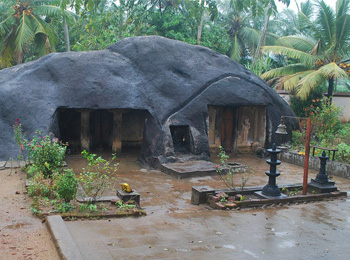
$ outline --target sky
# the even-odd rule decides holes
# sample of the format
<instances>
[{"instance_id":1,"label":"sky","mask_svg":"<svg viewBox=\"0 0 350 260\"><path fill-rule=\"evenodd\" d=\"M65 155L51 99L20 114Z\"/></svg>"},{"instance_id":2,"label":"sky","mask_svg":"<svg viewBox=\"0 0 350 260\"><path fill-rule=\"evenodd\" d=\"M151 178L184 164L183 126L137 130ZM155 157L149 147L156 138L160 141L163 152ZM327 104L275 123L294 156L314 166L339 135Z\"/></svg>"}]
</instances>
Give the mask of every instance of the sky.
<instances>
[{"instance_id":1,"label":"sky","mask_svg":"<svg viewBox=\"0 0 350 260\"><path fill-rule=\"evenodd\" d=\"M324 0L326 4L330 6L335 10L336 0ZM289 10L289 8L297 12L297 6L296 8L295 0L290 0L291 3L290 4L288 8ZM279 11L284 10L282 9L287 8L283 4L277 1L275 1L277 5ZM305 0L296 0L300 7L300 3L305 2Z\"/></svg>"}]
</instances>

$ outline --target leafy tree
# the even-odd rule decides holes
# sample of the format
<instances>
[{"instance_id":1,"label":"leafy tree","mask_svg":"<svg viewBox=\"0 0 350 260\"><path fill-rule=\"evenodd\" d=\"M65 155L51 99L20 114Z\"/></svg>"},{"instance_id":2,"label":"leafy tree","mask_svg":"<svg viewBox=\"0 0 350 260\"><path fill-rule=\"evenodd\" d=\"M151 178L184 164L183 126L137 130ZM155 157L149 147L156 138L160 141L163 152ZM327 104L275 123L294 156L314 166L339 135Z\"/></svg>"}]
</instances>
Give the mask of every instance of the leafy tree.
<instances>
[{"instance_id":1,"label":"leafy tree","mask_svg":"<svg viewBox=\"0 0 350 260\"><path fill-rule=\"evenodd\" d=\"M271 70L263 74L261 78L268 79L275 79L276 85L284 88L288 90L295 90L298 97L304 99L318 86L325 82L328 82L328 97L332 97L335 80L339 78L347 78L350 71L346 58L349 57L350 41L350 25L349 6L350 0L337 0L335 11L323 1L317 1L317 8L316 19L313 20L305 14L301 12L298 14L302 35L285 36L280 38L280 46L267 46L263 47L264 51L287 56L292 61L289 65Z\"/></svg>"},{"instance_id":2,"label":"leafy tree","mask_svg":"<svg viewBox=\"0 0 350 260\"><path fill-rule=\"evenodd\" d=\"M10 0L6 0L5 2L9 8L5 15L1 16L2 20L0 23L0 66L5 67L11 66L15 63L18 64L23 62L25 52L31 48L31 43L35 48L35 53L40 56L44 55L55 50L55 46L57 37L54 29L50 23L50 17L62 16L62 11L59 7L54 5L58 1Z\"/></svg>"}]
</instances>

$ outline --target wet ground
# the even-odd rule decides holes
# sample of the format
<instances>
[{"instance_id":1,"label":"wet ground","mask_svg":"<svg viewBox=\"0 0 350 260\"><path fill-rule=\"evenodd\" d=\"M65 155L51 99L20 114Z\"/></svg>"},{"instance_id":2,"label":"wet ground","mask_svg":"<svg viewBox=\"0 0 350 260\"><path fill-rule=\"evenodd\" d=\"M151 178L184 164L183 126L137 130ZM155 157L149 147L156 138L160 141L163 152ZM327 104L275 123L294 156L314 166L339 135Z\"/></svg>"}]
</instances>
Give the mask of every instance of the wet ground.
<instances>
[{"instance_id":1,"label":"wet ground","mask_svg":"<svg viewBox=\"0 0 350 260\"><path fill-rule=\"evenodd\" d=\"M25 188L25 174L18 169L8 169L4 170L0 170L0 256L0 260L53 260L60 259L51 236L48 231L45 224L38 218L33 215L30 209L30 203L31 199L26 195Z\"/></svg>"},{"instance_id":2,"label":"wet ground","mask_svg":"<svg viewBox=\"0 0 350 260\"><path fill-rule=\"evenodd\" d=\"M350 236L350 198L331 201L285 206L277 208L254 209L227 211L213 210L206 205L197 206L190 204L191 186L208 185L214 188L226 188L219 176L201 177L186 179L175 179L159 171L146 169L138 164L135 156L125 156L120 158L120 167L118 173L118 183L126 182L141 194L141 205L147 212L147 217L90 221L85 220L65 222L85 259L252 259L349 259L350 251L347 240ZM233 161L248 165L253 173L248 181L247 186L265 185L268 177L263 173L270 168L264 160L248 156L246 157L235 157ZM303 168L285 163L277 168L282 174L277 180L278 184L302 183ZM70 156L67 160L68 165L78 171L83 167L84 163L78 156ZM341 191L350 191L350 179L334 178L338 187ZM241 174L236 174L234 180L238 187L241 183ZM316 172L310 171L310 177L315 177ZM115 195L114 191L108 195Z\"/></svg>"}]
</instances>

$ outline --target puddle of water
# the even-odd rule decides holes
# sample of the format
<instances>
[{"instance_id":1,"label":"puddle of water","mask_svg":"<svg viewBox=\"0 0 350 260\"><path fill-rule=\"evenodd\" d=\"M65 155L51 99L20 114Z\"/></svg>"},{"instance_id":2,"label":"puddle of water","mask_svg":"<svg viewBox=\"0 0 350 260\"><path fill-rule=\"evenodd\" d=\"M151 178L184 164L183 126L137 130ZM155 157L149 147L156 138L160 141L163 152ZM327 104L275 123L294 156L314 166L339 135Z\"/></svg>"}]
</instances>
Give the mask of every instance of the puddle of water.
<instances>
[{"instance_id":1,"label":"puddle of water","mask_svg":"<svg viewBox=\"0 0 350 260\"><path fill-rule=\"evenodd\" d=\"M278 237L282 237L287 235L289 233L287 232L275 232L275 235Z\"/></svg>"},{"instance_id":2,"label":"puddle of water","mask_svg":"<svg viewBox=\"0 0 350 260\"><path fill-rule=\"evenodd\" d=\"M192 250L188 249L177 249L174 251L181 252L189 252Z\"/></svg>"},{"instance_id":3,"label":"puddle of water","mask_svg":"<svg viewBox=\"0 0 350 260\"><path fill-rule=\"evenodd\" d=\"M244 250L244 254L245 253L255 258L259 258L257 255L252 252L248 250Z\"/></svg>"},{"instance_id":4,"label":"puddle of water","mask_svg":"<svg viewBox=\"0 0 350 260\"><path fill-rule=\"evenodd\" d=\"M17 224L8 225L3 228L10 229L15 229L13 230L18 229L20 228L28 225L28 223L15 223Z\"/></svg>"},{"instance_id":5,"label":"puddle of water","mask_svg":"<svg viewBox=\"0 0 350 260\"><path fill-rule=\"evenodd\" d=\"M224 245L221 247L234 250L237 248L235 246L231 245Z\"/></svg>"},{"instance_id":6,"label":"puddle of water","mask_svg":"<svg viewBox=\"0 0 350 260\"><path fill-rule=\"evenodd\" d=\"M280 243L278 245L279 248L290 248L295 247L295 241L291 240L286 240L284 241L283 241Z\"/></svg>"}]
</instances>

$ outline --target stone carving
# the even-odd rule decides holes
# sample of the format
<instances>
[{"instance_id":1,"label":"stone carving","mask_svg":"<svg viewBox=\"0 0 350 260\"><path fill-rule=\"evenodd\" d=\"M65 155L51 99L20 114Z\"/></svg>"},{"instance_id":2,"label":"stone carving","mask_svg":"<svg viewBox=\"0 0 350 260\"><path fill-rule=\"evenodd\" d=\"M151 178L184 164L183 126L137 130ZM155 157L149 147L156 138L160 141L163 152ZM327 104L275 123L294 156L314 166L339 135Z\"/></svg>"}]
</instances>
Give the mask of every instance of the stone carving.
<instances>
[{"instance_id":1,"label":"stone carving","mask_svg":"<svg viewBox=\"0 0 350 260\"><path fill-rule=\"evenodd\" d=\"M238 138L238 143L242 145L249 145L248 140L249 133L250 127L250 125L249 118L245 118L242 123L241 130L239 131Z\"/></svg>"}]
</instances>

